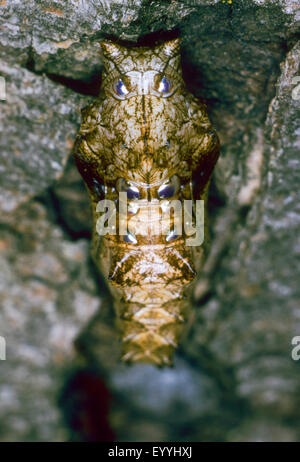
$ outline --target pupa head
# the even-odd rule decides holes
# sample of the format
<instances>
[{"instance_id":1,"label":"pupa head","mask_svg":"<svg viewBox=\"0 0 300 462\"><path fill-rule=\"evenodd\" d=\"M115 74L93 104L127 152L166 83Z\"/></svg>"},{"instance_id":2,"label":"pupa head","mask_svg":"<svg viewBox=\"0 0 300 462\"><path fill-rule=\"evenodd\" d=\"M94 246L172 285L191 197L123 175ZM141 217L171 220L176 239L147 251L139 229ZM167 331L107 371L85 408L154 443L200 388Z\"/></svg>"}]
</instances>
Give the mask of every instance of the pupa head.
<instances>
[{"instance_id":1,"label":"pupa head","mask_svg":"<svg viewBox=\"0 0 300 462\"><path fill-rule=\"evenodd\" d=\"M103 41L101 45L103 52L103 76L102 89L117 99L123 100L138 95L152 94L156 96L165 98L170 96L183 84L180 61L180 39L177 38L163 43L153 48L143 47L126 47L110 41Z\"/></svg>"}]
</instances>

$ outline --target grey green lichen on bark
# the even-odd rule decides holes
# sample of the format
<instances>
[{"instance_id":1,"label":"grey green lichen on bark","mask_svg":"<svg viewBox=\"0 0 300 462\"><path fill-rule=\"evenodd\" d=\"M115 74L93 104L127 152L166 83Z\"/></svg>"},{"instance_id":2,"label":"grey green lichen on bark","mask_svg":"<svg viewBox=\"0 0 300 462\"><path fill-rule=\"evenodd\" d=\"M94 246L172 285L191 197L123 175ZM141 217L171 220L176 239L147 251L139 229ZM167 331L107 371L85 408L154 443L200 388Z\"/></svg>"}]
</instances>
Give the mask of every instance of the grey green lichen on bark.
<instances>
[{"instance_id":1,"label":"grey green lichen on bark","mask_svg":"<svg viewBox=\"0 0 300 462\"><path fill-rule=\"evenodd\" d=\"M8 0L0 3L1 26L0 31L1 74L7 78L7 101L1 101L1 188L2 229L1 248L3 275L0 335L6 335L9 360L0 363L1 439L6 440L58 440L68 438L57 405L57 393L76 357L72 342L77 335L87 362L95 361L119 400L110 412L119 439L192 440L299 440L298 412L299 364L291 359L291 338L300 334L297 283L299 271L296 227L299 219L297 198L299 150L299 100L293 99L294 77L299 76L299 47L296 43L296 33L299 27L298 1L234 1L230 4L217 1L68 1L32 1L23 3ZM55 75L87 81L102 70L98 42L106 33L133 42L146 33L170 30L178 27L183 39L183 57L187 82L194 93L207 101L210 115L220 134L223 147L215 178L216 188L226 205L217 208L212 218L213 248L230 231L210 278L210 293L199 301L193 327L183 345L173 370L161 371L138 365L129 370L118 363L119 347L106 302L93 322L86 324L98 310L103 294L88 260L88 239L80 236L89 231L89 209L84 190L73 167L65 167L79 121L79 110L91 97L78 94L47 77ZM244 213L227 218L236 207ZM156 387L147 386L151 378ZM44 193L52 185L51 193Z\"/></svg>"}]
</instances>

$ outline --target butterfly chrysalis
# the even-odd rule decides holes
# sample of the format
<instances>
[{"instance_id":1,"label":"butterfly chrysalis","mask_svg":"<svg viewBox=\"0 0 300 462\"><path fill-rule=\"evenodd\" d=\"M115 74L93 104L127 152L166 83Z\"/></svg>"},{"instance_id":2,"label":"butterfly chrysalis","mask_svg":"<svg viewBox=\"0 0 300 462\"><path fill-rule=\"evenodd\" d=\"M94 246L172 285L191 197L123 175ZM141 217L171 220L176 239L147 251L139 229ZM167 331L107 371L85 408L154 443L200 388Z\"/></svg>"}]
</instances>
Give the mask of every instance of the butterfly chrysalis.
<instances>
[{"instance_id":1,"label":"butterfly chrysalis","mask_svg":"<svg viewBox=\"0 0 300 462\"><path fill-rule=\"evenodd\" d=\"M155 47L125 47L110 41L102 41L103 59L103 78L99 97L90 105L82 111L82 124L76 140L74 153L77 166L87 186L93 206L94 222L92 253L95 262L106 278L112 294L123 341L123 360L131 362L148 362L159 365L171 364L174 350L178 344L189 310L190 302L187 295L191 292L196 273L200 271L205 256L206 246L203 222L208 183L219 154L219 140L207 116L206 108L187 90L182 76L179 39L173 39Z\"/></svg>"}]
</instances>

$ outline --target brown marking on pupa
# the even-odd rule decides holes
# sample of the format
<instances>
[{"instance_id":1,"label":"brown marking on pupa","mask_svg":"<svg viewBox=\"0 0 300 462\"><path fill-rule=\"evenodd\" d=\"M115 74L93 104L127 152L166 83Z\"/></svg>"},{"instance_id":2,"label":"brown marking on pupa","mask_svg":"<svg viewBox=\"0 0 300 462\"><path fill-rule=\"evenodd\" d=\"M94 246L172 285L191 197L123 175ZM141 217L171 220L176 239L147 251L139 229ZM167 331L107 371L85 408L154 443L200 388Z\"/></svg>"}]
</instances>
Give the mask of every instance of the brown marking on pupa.
<instances>
[{"instance_id":1,"label":"brown marking on pupa","mask_svg":"<svg viewBox=\"0 0 300 462\"><path fill-rule=\"evenodd\" d=\"M148 362L159 366L172 364L172 354L179 343L190 306L187 295L191 292L196 273L201 270L205 255L206 243L198 247L185 246L185 237L172 234L139 235L138 221L134 222L133 216L138 216L143 226L148 226L151 219L151 210L165 190L170 195L169 200L206 199L209 181L219 154L219 142L218 137L208 118L205 105L199 102L187 89L182 77L179 39L174 39L152 48L142 47L128 48L109 41L102 42L104 71L101 90L98 99L82 111L82 125L76 140L74 154L78 168L85 181L91 197L94 213L94 227L92 251L93 258L101 272L106 276L113 298L123 341L123 360L130 362ZM96 223L99 215L96 208L100 193L94 184L101 185L106 198L118 203L118 192L125 191L128 197L128 209L133 213L128 217L134 232L125 236L111 234L100 237L96 231ZM143 207L135 212L135 200L141 200ZM171 226L176 217L174 211ZM121 220L117 212L117 223ZM165 225L163 217L160 224Z\"/></svg>"}]
</instances>

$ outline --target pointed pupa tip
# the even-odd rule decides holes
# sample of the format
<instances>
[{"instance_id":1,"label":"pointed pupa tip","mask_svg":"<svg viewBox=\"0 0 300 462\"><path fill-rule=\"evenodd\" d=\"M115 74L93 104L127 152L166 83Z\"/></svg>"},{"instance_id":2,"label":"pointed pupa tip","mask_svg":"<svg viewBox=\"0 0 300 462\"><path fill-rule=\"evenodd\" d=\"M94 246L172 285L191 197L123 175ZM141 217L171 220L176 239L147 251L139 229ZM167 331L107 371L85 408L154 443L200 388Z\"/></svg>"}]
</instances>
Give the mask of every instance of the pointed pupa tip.
<instances>
[{"instance_id":1,"label":"pointed pupa tip","mask_svg":"<svg viewBox=\"0 0 300 462\"><path fill-rule=\"evenodd\" d=\"M174 38L176 39L169 40L163 44L162 48L163 48L164 53L168 56L172 56L178 53L179 53L180 47L180 43L181 39L179 38Z\"/></svg>"},{"instance_id":2,"label":"pointed pupa tip","mask_svg":"<svg viewBox=\"0 0 300 462\"><path fill-rule=\"evenodd\" d=\"M105 40L101 42L100 43L101 47L103 52L105 56L111 57L115 57L119 55L121 52L120 46L113 42L109 40Z\"/></svg>"}]
</instances>

